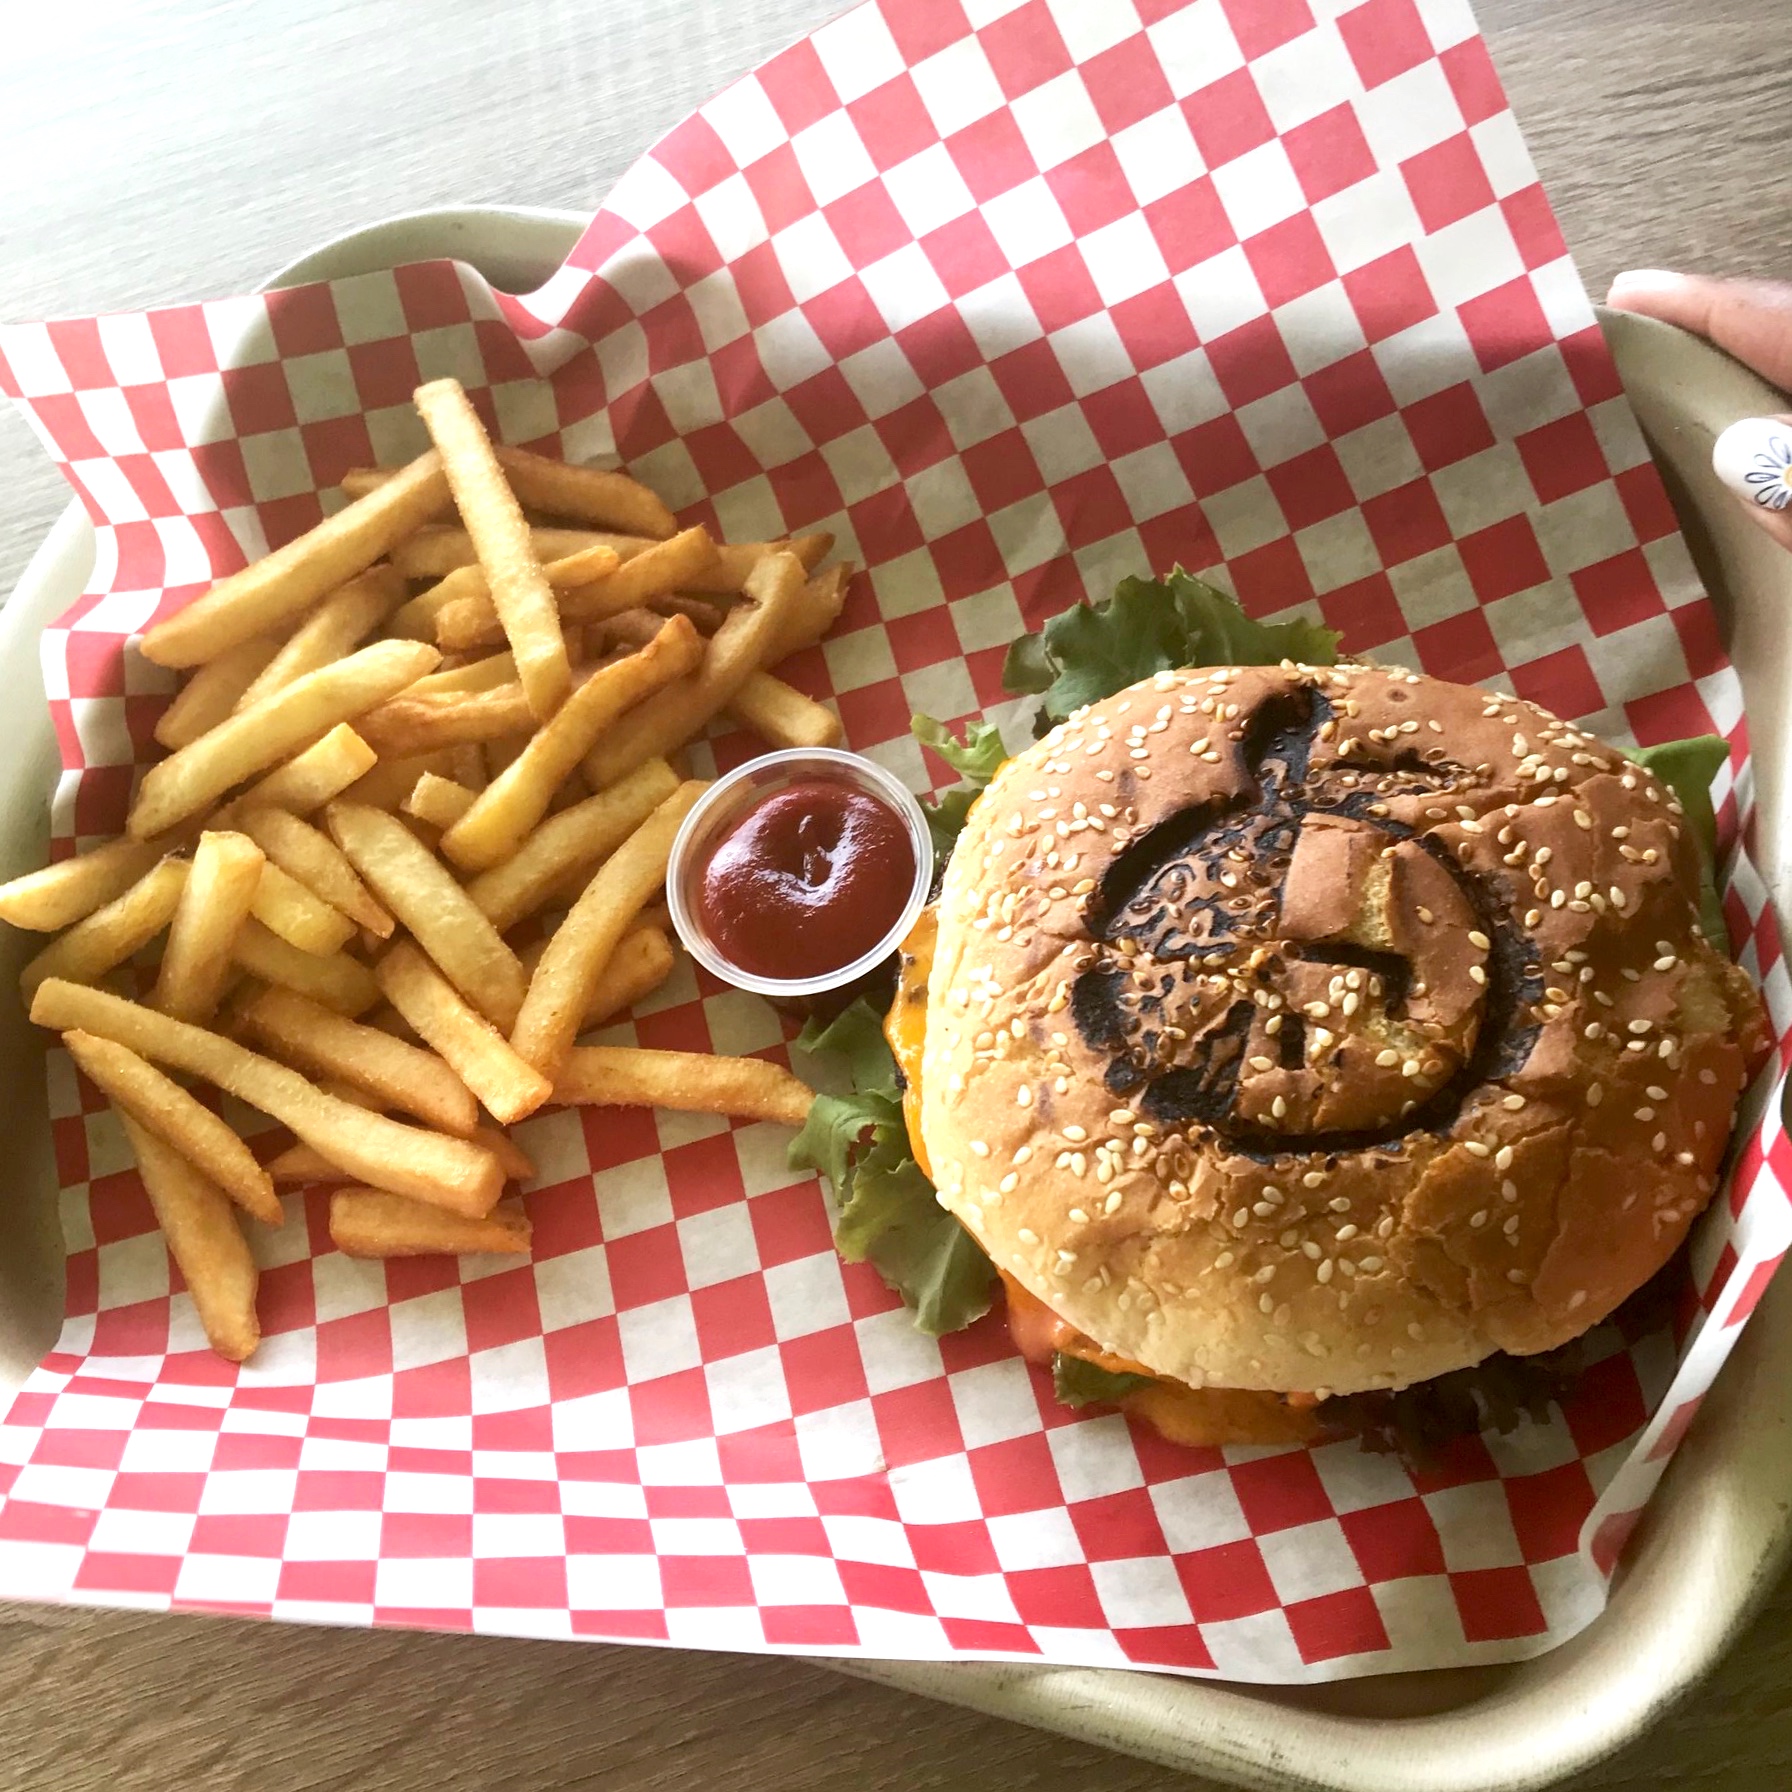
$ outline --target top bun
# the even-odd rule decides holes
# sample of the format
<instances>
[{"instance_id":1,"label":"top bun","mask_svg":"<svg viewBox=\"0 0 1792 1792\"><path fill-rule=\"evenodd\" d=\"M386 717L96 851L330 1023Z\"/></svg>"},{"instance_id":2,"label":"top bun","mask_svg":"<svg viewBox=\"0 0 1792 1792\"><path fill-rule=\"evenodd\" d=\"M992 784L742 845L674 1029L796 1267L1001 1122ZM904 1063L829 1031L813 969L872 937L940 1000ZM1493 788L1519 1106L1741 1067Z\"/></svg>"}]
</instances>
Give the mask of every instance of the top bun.
<instances>
[{"instance_id":1,"label":"top bun","mask_svg":"<svg viewBox=\"0 0 1792 1792\"><path fill-rule=\"evenodd\" d=\"M1002 1268L1105 1350L1191 1385L1332 1394L1404 1386L1506 1351L1535 1353L1586 1331L1665 1262L1711 1195L1761 1014L1749 982L1698 930L1698 855L1672 793L1646 770L1532 704L1391 668L1282 666L1166 672L1080 712L1006 765L973 810L944 878L923 1060L921 1128L941 1198Z\"/></svg>"}]
</instances>

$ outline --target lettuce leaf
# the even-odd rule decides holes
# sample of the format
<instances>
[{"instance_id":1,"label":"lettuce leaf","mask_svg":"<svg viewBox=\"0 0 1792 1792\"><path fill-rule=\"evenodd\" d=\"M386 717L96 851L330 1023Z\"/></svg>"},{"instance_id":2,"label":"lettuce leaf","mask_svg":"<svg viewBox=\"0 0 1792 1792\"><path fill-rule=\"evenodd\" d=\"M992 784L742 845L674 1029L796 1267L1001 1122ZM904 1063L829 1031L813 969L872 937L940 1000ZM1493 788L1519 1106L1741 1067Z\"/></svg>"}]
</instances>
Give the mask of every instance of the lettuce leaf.
<instances>
[{"instance_id":1,"label":"lettuce leaf","mask_svg":"<svg viewBox=\"0 0 1792 1792\"><path fill-rule=\"evenodd\" d=\"M997 725L980 721L970 723L962 744L947 726L922 713L912 717L911 729L917 739L930 748L967 781L937 797L923 797L922 802L938 861L943 864L954 848L973 804L1009 756Z\"/></svg>"},{"instance_id":2,"label":"lettuce leaf","mask_svg":"<svg viewBox=\"0 0 1792 1792\"><path fill-rule=\"evenodd\" d=\"M868 1261L914 1313L917 1327L934 1336L964 1328L990 1308L996 1278L993 1266L959 1221L939 1205L934 1188L914 1158L902 1113L900 1076L876 1011L861 998L824 1027L811 1020L796 1042L804 1051L838 1062L852 1085L851 1095L818 1095L807 1121L789 1147L789 1166L825 1174L834 1188L836 1206L835 1243L848 1261Z\"/></svg>"},{"instance_id":3,"label":"lettuce leaf","mask_svg":"<svg viewBox=\"0 0 1792 1792\"><path fill-rule=\"evenodd\" d=\"M1041 732L1080 708L1161 671L1190 666L1275 664L1287 659L1306 664L1335 664L1339 634L1304 618L1270 626L1250 619L1232 596L1176 568L1160 581L1133 577L1121 581L1108 603L1079 603L1013 644L1004 665L1003 688L1018 694L1042 694Z\"/></svg>"},{"instance_id":4,"label":"lettuce leaf","mask_svg":"<svg viewBox=\"0 0 1792 1792\"><path fill-rule=\"evenodd\" d=\"M1061 1404L1074 1408L1090 1405L1116 1405L1126 1395L1149 1384L1150 1377L1134 1373L1110 1371L1085 1359L1057 1351L1052 1360L1054 1391Z\"/></svg>"},{"instance_id":5,"label":"lettuce leaf","mask_svg":"<svg viewBox=\"0 0 1792 1792\"><path fill-rule=\"evenodd\" d=\"M1699 852L1701 881L1700 904L1701 929L1714 946L1728 955L1731 947L1716 881L1716 819L1711 797L1711 783L1729 756L1729 744L1719 736L1707 735L1666 742L1649 747L1624 749L1627 757L1649 770L1670 788L1685 812L1685 818Z\"/></svg>"}]
</instances>

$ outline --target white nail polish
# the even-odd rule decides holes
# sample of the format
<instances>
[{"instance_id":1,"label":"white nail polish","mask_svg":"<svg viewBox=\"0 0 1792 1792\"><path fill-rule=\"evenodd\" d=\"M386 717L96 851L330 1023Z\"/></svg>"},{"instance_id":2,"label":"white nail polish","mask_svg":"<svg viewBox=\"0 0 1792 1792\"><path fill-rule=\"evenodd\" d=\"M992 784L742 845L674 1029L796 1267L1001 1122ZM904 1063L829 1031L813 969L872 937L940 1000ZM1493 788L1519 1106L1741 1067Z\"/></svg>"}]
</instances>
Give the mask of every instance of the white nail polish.
<instances>
[{"instance_id":1,"label":"white nail polish","mask_svg":"<svg viewBox=\"0 0 1792 1792\"><path fill-rule=\"evenodd\" d=\"M1775 417L1744 418L1725 429L1713 445L1713 469L1724 484L1744 500L1775 512L1792 508L1792 425Z\"/></svg>"}]
</instances>

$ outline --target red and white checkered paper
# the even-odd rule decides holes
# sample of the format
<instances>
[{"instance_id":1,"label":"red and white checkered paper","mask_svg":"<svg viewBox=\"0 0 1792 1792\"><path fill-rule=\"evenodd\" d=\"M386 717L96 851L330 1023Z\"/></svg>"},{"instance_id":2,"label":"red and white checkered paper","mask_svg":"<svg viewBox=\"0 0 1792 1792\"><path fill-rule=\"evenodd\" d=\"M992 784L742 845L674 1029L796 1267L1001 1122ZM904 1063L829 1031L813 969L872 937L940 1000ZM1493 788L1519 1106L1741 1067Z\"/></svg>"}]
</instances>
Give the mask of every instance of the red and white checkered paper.
<instances>
[{"instance_id":1,"label":"red and white checkered paper","mask_svg":"<svg viewBox=\"0 0 1792 1792\"><path fill-rule=\"evenodd\" d=\"M504 440L632 466L681 510L737 539L825 527L865 566L833 638L790 666L795 682L838 705L851 742L917 784L950 780L908 737L910 711L1025 721L998 689L1003 650L1020 629L1151 566L1209 569L1258 616L1316 607L1356 651L1514 690L1608 733L1657 740L1716 726L1736 743L1726 828L1745 833L1750 790L1740 693L1673 517L1470 13L1458 0L871 0L729 89L646 154L543 289L519 299L446 262L169 311L0 330L0 372L94 516L100 551L87 596L45 639L45 672L68 771L54 805L60 844L116 830L169 681L128 646L148 619L319 518L345 469L418 451L413 386L456 374ZM1059 1407L992 1318L935 1344L866 1268L837 1261L822 1189L785 1169L782 1130L641 1111L555 1111L519 1129L536 1162L533 1259L355 1263L330 1250L321 1202L295 1199L283 1230L257 1233L266 1343L240 1372L208 1354L112 1119L58 1054L50 1079L70 1272L65 1332L0 1427L0 1595L887 1658L1005 1656L1285 1681L1510 1658L1547 1649L1597 1615L1621 1540L1792 1233L1792 1147L1776 1123L1747 1142L1734 1192L1699 1233L1675 1333L1619 1338L1555 1423L1462 1444L1425 1475L1342 1442L1315 1449L1190 1450ZM784 1056L784 1032L768 1007L682 970L617 1038ZM1792 999L1763 885L1739 855L1728 912L1785 1032Z\"/></svg>"}]
</instances>

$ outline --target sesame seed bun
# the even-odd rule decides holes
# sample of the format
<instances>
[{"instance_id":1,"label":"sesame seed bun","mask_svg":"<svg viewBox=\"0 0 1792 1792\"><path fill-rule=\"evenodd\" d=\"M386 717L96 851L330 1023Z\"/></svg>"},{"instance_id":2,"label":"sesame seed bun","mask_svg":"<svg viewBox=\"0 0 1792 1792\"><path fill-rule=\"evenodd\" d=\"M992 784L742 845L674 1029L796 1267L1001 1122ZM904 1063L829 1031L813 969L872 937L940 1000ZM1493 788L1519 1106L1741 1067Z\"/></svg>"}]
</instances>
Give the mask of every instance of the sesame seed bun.
<instances>
[{"instance_id":1,"label":"sesame seed bun","mask_svg":"<svg viewBox=\"0 0 1792 1792\"><path fill-rule=\"evenodd\" d=\"M1003 1269L1106 1351L1188 1385L1325 1394L1400 1387L1507 1352L1548 1350L1589 1329L1666 1261L1710 1197L1761 1020L1756 992L1697 927L1698 856L1670 791L1645 770L1532 704L1392 669L1279 666L1166 672L1081 712L1006 765L974 809L945 875L928 997L920 1128L941 1198Z\"/></svg>"}]
</instances>

